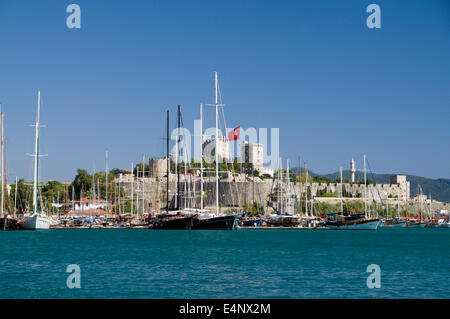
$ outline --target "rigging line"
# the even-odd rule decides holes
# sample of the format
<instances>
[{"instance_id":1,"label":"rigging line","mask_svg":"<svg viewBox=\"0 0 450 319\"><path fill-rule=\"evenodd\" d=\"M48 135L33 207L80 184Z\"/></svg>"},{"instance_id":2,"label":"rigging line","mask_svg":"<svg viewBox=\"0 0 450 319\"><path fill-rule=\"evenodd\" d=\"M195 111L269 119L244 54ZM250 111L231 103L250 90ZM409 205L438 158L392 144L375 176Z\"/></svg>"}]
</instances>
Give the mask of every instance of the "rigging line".
<instances>
[{"instance_id":1,"label":"rigging line","mask_svg":"<svg viewBox=\"0 0 450 319\"><path fill-rule=\"evenodd\" d=\"M226 119L224 111L224 108L222 107L221 109L224 128L225 136L224 138L226 138L227 134L226 130L227 126L226 123ZM223 106L222 94L221 95L220 83L217 84L218 88L218 92L221 106L222 104ZM240 203L240 194L237 187L236 183L233 183L235 187L235 191L237 195L238 199L238 203ZM232 175L234 181L234 162L232 159L231 165L232 171ZM233 192L231 188L231 185L229 184L230 192L232 197L232 201L234 204ZM228 171L228 164L226 161L226 168Z\"/></svg>"},{"instance_id":2,"label":"rigging line","mask_svg":"<svg viewBox=\"0 0 450 319\"><path fill-rule=\"evenodd\" d=\"M295 201L297 204L297 210L299 207L299 201L296 193L295 186L293 183L294 182L290 182L292 183L292 186L294 191ZM301 216L301 211L299 212L300 214ZM294 211L295 213L295 208Z\"/></svg>"},{"instance_id":3,"label":"rigging line","mask_svg":"<svg viewBox=\"0 0 450 319\"><path fill-rule=\"evenodd\" d=\"M370 193L371 191L372 199L372 200L375 205L376 211L378 216L378 209L377 204L375 200L375 198L372 191L372 188L369 187Z\"/></svg>"},{"instance_id":4,"label":"rigging line","mask_svg":"<svg viewBox=\"0 0 450 319\"><path fill-rule=\"evenodd\" d=\"M369 170L373 179L375 186L376 189L379 196L380 200L382 204L383 210L384 208L385 213L387 213L386 208L384 204L384 202L382 198L376 183L376 179L375 178L369 162L367 158L366 157L366 161L369 168Z\"/></svg>"}]
</instances>

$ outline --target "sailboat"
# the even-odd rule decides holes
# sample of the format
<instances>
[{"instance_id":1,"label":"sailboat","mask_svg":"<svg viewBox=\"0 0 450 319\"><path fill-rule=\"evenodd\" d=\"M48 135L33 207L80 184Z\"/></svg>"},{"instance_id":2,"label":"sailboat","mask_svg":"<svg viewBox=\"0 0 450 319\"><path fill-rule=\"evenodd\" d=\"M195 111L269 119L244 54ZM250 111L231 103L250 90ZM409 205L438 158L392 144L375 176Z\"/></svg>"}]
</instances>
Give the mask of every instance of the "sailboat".
<instances>
[{"instance_id":1,"label":"sailboat","mask_svg":"<svg viewBox=\"0 0 450 319\"><path fill-rule=\"evenodd\" d=\"M218 141L219 137L218 132L218 110L219 106L223 106L223 104L219 104L218 99L218 76L217 72L214 72L215 103L211 105L215 107L215 118L216 122L215 143L215 185L216 213L204 213L200 212L193 220L194 221L192 229L217 230L230 230L236 228L237 216L234 214L221 214L219 208L219 162ZM203 170L201 170L201 183L203 183ZM201 163L203 160L203 150L201 154ZM201 201L203 201L203 194L201 194ZM199 148L203 149L203 147Z\"/></svg>"},{"instance_id":2,"label":"sailboat","mask_svg":"<svg viewBox=\"0 0 450 319\"><path fill-rule=\"evenodd\" d=\"M420 187L418 183L417 187L418 207L419 212L417 213L419 214L418 219L414 218L415 219L409 219L407 223L407 227L410 228L425 228L427 224L427 223L423 218L422 205L422 201L421 196L422 198L422 192L420 191Z\"/></svg>"},{"instance_id":3,"label":"sailboat","mask_svg":"<svg viewBox=\"0 0 450 319\"><path fill-rule=\"evenodd\" d=\"M341 212L328 213L327 216L325 225L331 229L348 230L375 230L379 227L381 223L380 219L376 218L372 218L368 217L366 203L366 189L367 185L366 172L366 157L364 154L364 204L365 208L364 210L364 214L351 214L347 212L343 212L342 191L342 167L340 173L340 190L341 208Z\"/></svg>"},{"instance_id":4,"label":"sailboat","mask_svg":"<svg viewBox=\"0 0 450 319\"><path fill-rule=\"evenodd\" d=\"M292 214L291 209L291 196L292 198L291 190L291 186L289 168L289 159L286 160L286 166L285 183L286 183L284 196L283 197L282 176L282 168L281 157L279 160L278 183L278 188L277 193L278 199L276 200L281 201L279 205L277 202L278 209L276 213L269 215L266 221L268 226L283 227L299 227L301 222L300 215L296 215ZM295 187L292 187L294 190L295 192Z\"/></svg>"},{"instance_id":5,"label":"sailboat","mask_svg":"<svg viewBox=\"0 0 450 319\"><path fill-rule=\"evenodd\" d=\"M33 212L29 215L24 217L19 223L20 227L23 229L34 230L49 229L54 222L43 213L38 211L38 194L39 172L39 136L40 104L40 91L38 91L38 99L37 114L35 128L35 145L34 164L34 172L33 195Z\"/></svg>"},{"instance_id":6,"label":"sailboat","mask_svg":"<svg viewBox=\"0 0 450 319\"><path fill-rule=\"evenodd\" d=\"M193 229L193 221L195 214L187 213L179 209L179 181L178 170L176 166L177 175L176 192L174 199L175 203L175 210L169 210L170 203L169 202L169 191L170 169L169 144L169 109L167 112L167 125L166 148L167 154L166 179L167 177L166 194L167 198L166 205L166 211L163 213L149 219L149 227L155 229L189 230ZM180 124L180 106L178 106L178 129ZM178 137L176 148L177 146L176 156L178 156ZM177 163L178 159L177 157L174 162Z\"/></svg>"},{"instance_id":7,"label":"sailboat","mask_svg":"<svg viewBox=\"0 0 450 319\"><path fill-rule=\"evenodd\" d=\"M400 191L398 191L397 202L397 216L394 218L384 220L383 227L396 228L401 228L406 227L406 221L400 217Z\"/></svg>"}]
</instances>

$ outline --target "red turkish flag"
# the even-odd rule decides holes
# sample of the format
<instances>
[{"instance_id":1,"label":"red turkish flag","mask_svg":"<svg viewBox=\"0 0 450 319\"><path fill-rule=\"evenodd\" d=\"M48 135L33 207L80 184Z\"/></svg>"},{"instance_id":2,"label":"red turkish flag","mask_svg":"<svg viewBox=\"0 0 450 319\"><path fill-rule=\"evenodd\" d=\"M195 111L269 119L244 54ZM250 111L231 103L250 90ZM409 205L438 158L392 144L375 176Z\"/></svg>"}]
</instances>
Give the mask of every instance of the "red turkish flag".
<instances>
[{"instance_id":1,"label":"red turkish flag","mask_svg":"<svg viewBox=\"0 0 450 319\"><path fill-rule=\"evenodd\" d=\"M239 140L240 128L240 126L237 127L233 129L233 130L229 132L228 136L228 140L231 141Z\"/></svg>"}]
</instances>

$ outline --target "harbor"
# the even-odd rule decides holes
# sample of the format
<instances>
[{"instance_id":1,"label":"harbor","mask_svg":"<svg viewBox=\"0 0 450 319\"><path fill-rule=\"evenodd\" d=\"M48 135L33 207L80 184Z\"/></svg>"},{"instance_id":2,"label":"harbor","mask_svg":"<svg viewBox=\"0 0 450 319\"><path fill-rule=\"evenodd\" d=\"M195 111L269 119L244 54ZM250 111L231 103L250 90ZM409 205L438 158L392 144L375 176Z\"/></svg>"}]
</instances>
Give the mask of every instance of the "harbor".
<instances>
[{"instance_id":1,"label":"harbor","mask_svg":"<svg viewBox=\"0 0 450 319\"><path fill-rule=\"evenodd\" d=\"M147 164L144 154L141 162L135 165L131 162L131 170L121 169L109 169L108 151L105 152L105 171L90 174L84 169L78 169L74 182L40 181L40 128L41 91L38 91L34 141L33 168L33 184L16 180L15 184L8 184L5 161L5 115L1 112L1 212L0 230L32 230L85 228L106 229L128 229L133 228L195 230L276 229L283 228L303 229L376 230L383 227L428 228L449 228L449 214L445 207L446 203L432 201L431 194L425 194L421 185L416 183L415 197L411 197L411 183L405 175L390 175L390 184L378 183L366 155L363 156L362 169L357 170L353 156L345 179L342 166L338 175L335 179L310 173L299 155L297 170L291 169L289 159L278 158L276 169L263 166L264 145L240 139L241 128L237 127L224 136L219 133L221 122L226 123L224 112L218 112L223 106L219 85L218 73L214 72L214 100L215 116L214 139L203 133L203 102L199 107L200 152L198 162L190 155L189 138L186 134L181 105L177 107L175 128L170 122L170 110L166 110L166 157L149 159ZM233 157L229 150L240 140L242 150L239 157Z\"/></svg>"},{"instance_id":2,"label":"harbor","mask_svg":"<svg viewBox=\"0 0 450 319\"><path fill-rule=\"evenodd\" d=\"M185 319L218 318L292 318L310 310L328 317L341 313L363 314L359 308L383 315L392 312L385 305L401 311L423 309L430 313L447 308L450 291L450 88L449 1L268 1L108 1L0 0L0 303L10 310L48 313L59 305L66 312L94 313L110 309L128 314L145 309L150 316Z\"/></svg>"}]
</instances>

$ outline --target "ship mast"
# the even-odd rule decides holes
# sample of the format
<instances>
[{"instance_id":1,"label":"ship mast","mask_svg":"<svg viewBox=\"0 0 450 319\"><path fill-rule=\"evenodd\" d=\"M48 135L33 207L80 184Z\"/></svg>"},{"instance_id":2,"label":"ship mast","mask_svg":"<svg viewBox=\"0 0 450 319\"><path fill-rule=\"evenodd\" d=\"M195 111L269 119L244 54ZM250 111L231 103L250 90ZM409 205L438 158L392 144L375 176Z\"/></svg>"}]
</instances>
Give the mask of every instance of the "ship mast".
<instances>
[{"instance_id":1,"label":"ship mast","mask_svg":"<svg viewBox=\"0 0 450 319\"><path fill-rule=\"evenodd\" d=\"M106 208L108 213L109 213L108 196L108 150L106 150L105 155L105 165L106 163L105 170L105 190Z\"/></svg>"},{"instance_id":2,"label":"ship mast","mask_svg":"<svg viewBox=\"0 0 450 319\"><path fill-rule=\"evenodd\" d=\"M145 210L145 156L143 153L142 158L142 217L144 216Z\"/></svg>"},{"instance_id":3,"label":"ship mast","mask_svg":"<svg viewBox=\"0 0 450 319\"><path fill-rule=\"evenodd\" d=\"M366 170L366 156L365 153L363 158L364 174L364 210L365 218L367 218L367 187Z\"/></svg>"},{"instance_id":4,"label":"ship mast","mask_svg":"<svg viewBox=\"0 0 450 319\"><path fill-rule=\"evenodd\" d=\"M218 105L219 107L218 100L218 76L217 72L214 72L214 78L215 100L215 120L216 124L215 141L215 150L216 172L216 213L219 213L219 179L218 172L219 168L218 143Z\"/></svg>"},{"instance_id":5,"label":"ship mast","mask_svg":"<svg viewBox=\"0 0 450 319\"><path fill-rule=\"evenodd\" d=\"M39 178L38 171L39 159L38 161L39 155L39 131L40 109L40 89L38 92L38 99L37 114L35 128L35 144L34 165L34 174L33 195L33 212L35 213L37 212L38 198L38 184Z\"/></svg>"},{"instance_id":6,"label":"ship mast","mask_svg":"<svg viewBox=\"0 0 450 319\"><path fill-rule=\"evenodd\" d=\"M200 212L204 211L203 210L203 127L202 118L203 106L201 102L200 107L200 155L200 176L201 174L200 183Z\"/></svg>"},{"instance_id":7,"label":"ship mast","mask_svg":"<svg viewBox=\"0 0 450 319\"><path fill-rule=\"evenodd\" d=\"M5 216L4 215L4 200L5 174L5 163L5 148L4 127L4 114L5 113L1 112L1 206L0 213L2 217L7 217ZM5 226L6 224L6 218L5 220ZM0 108L1 110L1 106L0 104Z\"/></svg>"},{"instance_id":8,"label":"ship mast","mask_svg":"<svg viewBox=\"0 0 450 319\"><path fill-rule=\"evenodd\" d=\"M134 180L134 164L135 163L131 162L131 210L130 208L131 213L131 217L135 216L134 215L134 202L133 204L134 196L134 192L133 188Z\"/></svg>"},{"instance_id":9,"label":"ship mast","mask_svg":"<svg viewBox=\"0 0 450 319\"><path fill-rule=\"evenodd\" d=\"M180 179L178 166L179 156L179 148L180 136L181 116L181 107L182 106L178 105L177 122L177 131L176 152L176 163L175 165L177 177L176 200L176 210L180 209L180 205L181 201L180 200Z\"/></svg>"},{"instance_id":10,"label":"ship mast","mask_svg":"<svg viewBox=\"0 0 450 319\"><path fill-rule=\"evenodd\" d=\"M342 200L343 193L342 176L342 167L340 167L340 197L341 211L343 214L343 198Z\"/></svg>"},{"instance_id":11,"label":"ship mast","mask_svg":"<svg viewBox=\"0 0 450 319\"><path fill-rule=\"evenodd\" d=\"M167 110L167 118L166 137L166 156L167 160L166 167L166 173L167 177L166 184L166 212L168 212L169 206L169 185L170 171L170 167L169 148L169 110Z\"/></svg>"},{"instance_id":12,"label":"ship mast","mask_svg":"<svg viewBox=\"0 0 450 319\"><path fill-rule=\"evenodd\" d=\"M290 193L290 184L289 167L289 159L287 159L286 177L287 189L286 193L287 197L287 212L290 216L291 210Z\"/></svg>"}]
</instances>

